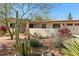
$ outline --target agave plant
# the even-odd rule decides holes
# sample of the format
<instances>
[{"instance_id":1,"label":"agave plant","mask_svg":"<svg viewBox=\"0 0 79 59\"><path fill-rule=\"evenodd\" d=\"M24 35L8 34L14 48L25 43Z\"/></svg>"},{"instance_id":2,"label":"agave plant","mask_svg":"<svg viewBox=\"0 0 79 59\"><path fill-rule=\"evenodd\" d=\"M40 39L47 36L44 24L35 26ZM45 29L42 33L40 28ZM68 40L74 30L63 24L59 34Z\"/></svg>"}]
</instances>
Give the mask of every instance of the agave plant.
<instances>
[{"instance_id":1,"label":"agave plant","mask_svg":"<svg viewBox=\"0 0 79 59\"><path fill-rule=\"evenodd\" d=\"M63 43L64 46L61 50L61 51L63 55L72 56L79 56L79 39L75 38L77 39L74 38L70 38L72 39L68 39L64 42Z\"/></svg>"}]
</instances>

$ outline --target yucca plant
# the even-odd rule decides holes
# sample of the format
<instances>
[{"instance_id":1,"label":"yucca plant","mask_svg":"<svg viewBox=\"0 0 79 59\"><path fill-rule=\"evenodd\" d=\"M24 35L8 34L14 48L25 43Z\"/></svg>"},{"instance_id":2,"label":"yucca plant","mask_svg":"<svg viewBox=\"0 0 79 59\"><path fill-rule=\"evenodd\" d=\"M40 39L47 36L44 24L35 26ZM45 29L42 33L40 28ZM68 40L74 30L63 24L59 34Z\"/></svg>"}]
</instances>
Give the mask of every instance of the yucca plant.
<instances>
[{"instance_id":1,"label":"yucca plant","mask_svg":"<svg viewBox=\"0 0 79 59\"><path fill-rule=\"evenodd\" d=\"M68 39L64 42L63 43L64 47L61 49L61 53L64 55L69 56L79 56L79 39L75 38L77 39L73 38L69 38L71 39Z\"/></svg>"}]
</instances>

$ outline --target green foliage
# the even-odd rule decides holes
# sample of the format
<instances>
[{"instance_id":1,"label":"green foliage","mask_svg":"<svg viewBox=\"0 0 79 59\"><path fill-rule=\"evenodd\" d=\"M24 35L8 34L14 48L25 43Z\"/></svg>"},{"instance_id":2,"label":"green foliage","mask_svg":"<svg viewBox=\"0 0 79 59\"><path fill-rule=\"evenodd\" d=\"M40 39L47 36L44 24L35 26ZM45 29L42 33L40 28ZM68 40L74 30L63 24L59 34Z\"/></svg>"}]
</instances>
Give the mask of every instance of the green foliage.
<instances>
[{"instance_id":1,"label":"green foliage","mask_svg":"<svg viewBox=\"0 0 79 59\"><path fill-rule=\"evenodd\" d=\"M72 16L70 11L68 18L68 20L72 20Z\"/></svg>"},{"instance_id":2,"label":"green foliage","mask_svg":"<svg viewBox=\"0 0 79 59\"><path fill-rule=\"evenodd\" d=\"M28 56L31 55L31 47L30 40L29 40L25 38L25 40L22 44L21 42L21 50L22 54L20 55L24 56Z\"/></svg>"},{"instance_id":3,"label":"green foliage","mask_svg":"<svg viewBox=\"0 0 79 59\"><path fill-rule=\"evenodd\" d=\"M64 47L61 49L61 53L64 55L71 56L79 56L79 39L75 38L77 39L74 38L70 38L72 39L68 39L64 42L63 43Z\"/></svg>"},{"instance_id":4,"label":"green foliage","mask_svg":"<svg viewBox=\"0 0 79 59\"><path fill-rule=\"evenodd\" d=\"M11 9L10 5L6 3L2 4L0 7L1 7L0 14L0 22L6 25L8 31L10 35L10 36L12 40L14 35L13 30L12 32L9 26L9 22L7 20L11 13L10 14Z\"/></svg>"},{"instance_id":5,"label":"green foliage","mask_svg":"<svg viewBox=\"0 0 79 59\"><path fill-rule=\"evenodd\" d=\"M35 19L37 21L41 21L42 19L42 17L40 16L36 16Z\"/></svg>"},{"instance_id":6,"label":"green foliage","mask_svg":"<svg viewBox=\"0 0 79 59\"><path fill-rule=\"evenodd\" d=\"M32 47L41 47L42 45L39 41L35 39L31 39L30 42Z\"/></svg>"},{"instance_id":7,"label":"green foliage","mask_svg":"<svg viewBox=\"0 0 79 59\"><path fill-rule=\"evenodd\" d=\"M16 17L17 19L15 25L15 33L16 45L17 53L18 51L21 55L21 45L20 47L21 44L19 38L19 33L18 22L19 21L18 18L18 12L16 10Z\"/></svg>"},{"instance_id":8,"label":"green foliage","mask_svg":"<svg viewBox=\"0 0 79 59\"><path fill-rule=\"evenodd\" d=\"M17 19L15 25L15 33L16 45L17 51L19 54L19 55L23 56L27 56L31 54L31 49L30 40L29 40L25 38L25 41L21 43L21 41L19 39L19 21L18 16L18 12L16 10L16 17Z\"/></svg>"},{"instance_id":9,"label":"green foliage","mask_svg":"<svg viewBox=\"0 0 79 59\"><path fill-rule=\"evenodd\" d=\"M56 48L60 48L62 45L62 39L58 38L60 39L56 39L55 46Z\"/></svg>"},{"instance_id":10,"label":"green foliage","mask_svg":"<svg viewBox=\"0 0 79 59\"><path fill-rule=\"evenodd\" d=\"M49 17L45 16L45 21L48 21L49 19Z\"/></svg>"},{"instance_id":11,"label":"green foliage","mask_svg":"<svg viewBox=\"0 0 79 59\"><path fill-rule=\"evenodd\" d=\"M35 20L38 21L48 21L50 19L46 16L35 16Z\"/></svg>"}]
</instances>

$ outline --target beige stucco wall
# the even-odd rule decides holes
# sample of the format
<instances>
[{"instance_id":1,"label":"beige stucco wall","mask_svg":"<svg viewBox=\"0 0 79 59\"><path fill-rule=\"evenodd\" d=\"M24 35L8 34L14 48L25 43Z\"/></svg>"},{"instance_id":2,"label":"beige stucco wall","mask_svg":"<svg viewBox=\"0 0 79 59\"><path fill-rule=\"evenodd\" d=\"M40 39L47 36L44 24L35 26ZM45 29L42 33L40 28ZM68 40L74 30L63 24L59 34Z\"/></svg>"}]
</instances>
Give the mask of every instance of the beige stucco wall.
<instances>
[{"instance_id":1,"label":"beige stucco wall","mask_svg":"<svg viewBox=\"0 0 79 59\"><path fill-rule=\"evenodd\" d=\"M57 37L58 31L58 29L48 28L30 28L29 31L30 29L30 34L34 35L35 32L36 34L37 32L38 36L42 36L47 37L47 36L51 37L53 33L54 38L55 37Z\"/></svg>"},{"instance_id":2,"label":"beige stucco wall","mask_svg":"<svg viewBox=\"0 0 79 59\"><path fill-rule=\"evenodd\" d=\"M53 28L53 24L51 23L46 23L46 27L49 28Z\"/></svg>"},{"instance_id":3,"label":"beige stucco wall","mask_svg":"<svg viewBox=\"0 0 79 59\"><path fill-rule=\"evenodd\" d=\"M34 30L39 29L43 29L42 26L42 24L46 24L46 28L49 28L54 29L53 26L54 23L57 24L55 23L60 23L60 28L66 27L70 29L73 35L74 34L79 34L79 26L73 26L75 25L71 26L68 26L65 24L70 23L79 23L79 22L39 22L38 23L34 23L36 24L33 30L34 32ZM26 29L29 28L29 22L27 22ZM57 31L59 29L58 27ZM63 26L63 24L64 24L64 25ZM36 28L37 29L35 29L35 28ZM55 30L56 30L57 29L55 29Z\"/></svg>"}]
</instances>

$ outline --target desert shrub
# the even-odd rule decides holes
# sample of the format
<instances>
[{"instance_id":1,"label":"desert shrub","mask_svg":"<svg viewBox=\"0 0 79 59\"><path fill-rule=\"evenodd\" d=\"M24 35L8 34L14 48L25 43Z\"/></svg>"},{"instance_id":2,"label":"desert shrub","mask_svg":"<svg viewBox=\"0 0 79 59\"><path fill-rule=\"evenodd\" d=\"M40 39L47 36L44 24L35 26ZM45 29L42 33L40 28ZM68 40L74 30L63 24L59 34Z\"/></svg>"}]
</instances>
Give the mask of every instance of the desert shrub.
<instances>
[{"instance_id":1,"label":"desert shrub","mask_svg":"<svg viewBox=\"0 0 79 59\"><path fill-rule=\"evenodd\" d=\"M55 47L58 48L60 48L62 45L62 41L59 37L59 39L56 39L55 43Z\"/></svg>"},{"instance_id":2,"label":"desert shrub","mask_svg":"<svg viewBox=\"0 0 79 59\"><path fill-rule=\"evenodd\" d=\"M59 31L59 35L62 37L70 37L71 35L71 31L67 28L63 28L58 30Z\"/></svg>"},{"instance_id":3,"label":"desert shrub","mask_svg":"<svg viewBox=\"0 0 79 59\"><path fill-rule=\"evenodd\" d=\"M31 39L30 42L31 46L34 47L41 47L42 46L42 42L41 44L38 40L34 39Z\"/></svg>"},{"instance_id":4,"label":"desert shrub","mask_svg":"<svg viewBox=\"0 0 79 59\"><path fill-rule=\"evenodd\" d=\"M1 34L5 34L7 30L7 27L3 25L1 25L0 28L0 32Z\"/></svg>"},{"instance_id":5,"label":"desert shrub","mask_svg":"<svg viewBox=\"0 0 79 59\"><path fill-rule=\"evenodd\" d=\"M3 25L1 25L0 27L0 31L1 30L5 32L7 31L7 27Z\"/></svg>"}]
</instances>

